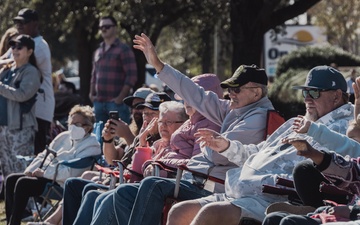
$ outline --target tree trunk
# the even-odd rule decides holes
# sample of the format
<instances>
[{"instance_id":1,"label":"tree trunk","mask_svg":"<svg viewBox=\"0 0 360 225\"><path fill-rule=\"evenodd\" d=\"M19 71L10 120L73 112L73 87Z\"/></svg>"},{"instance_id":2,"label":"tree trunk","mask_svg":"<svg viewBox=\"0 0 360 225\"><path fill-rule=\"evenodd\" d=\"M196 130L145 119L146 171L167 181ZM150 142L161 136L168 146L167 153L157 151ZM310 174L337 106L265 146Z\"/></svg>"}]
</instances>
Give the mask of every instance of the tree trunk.
<instances>
[{"instance_id":1,"label":"tree trunk","mask_svg":"<svg viewBox=\"0 0 360 225\"><path fill-rule=\"evenodd\" d=\"M213 30L214 29L205 29L207 30L202 30L200 34L203 43L202 47L202 51L201 55L202 55L201 59L202 67L202 73L211 73L213 70L213 66L212 68L213 63L212 62L213 50L213 46L211 40L212 35L209 35L214 33Z\"/></svg>"},{"instance_id":2,"label":"tree trunk","mask_svg":"<svg viewBox=\"0 0 360 225\"><path fill-rule=\"evenodd\" d=\"M259 66L261 63L261 53L263 49L263 38L264 32L260 26L259 27L260 23L256 23L257 19L258 21L257 15L259 12L258 5L255 3L250 3L246 1L242 1L232 0L230 9L231 25L231 29L233 44L232 70L233 72L242 64L250 65L255 64Z\"/></svg>"},{"instance_id":3,"label":"tree trunk","mask_svg":"<svg viewBox=\"0 0 360 225\"><path fill-rule=\"evenodd\" d=\"M92 66L92 57L94 50L98 47L98 42L94 39L87 40L90 35L91 35L88 30L84 29L79 26L75 25L76 36L77 44L77 48L79 64L80 89L80 95L84 100L84 104L92 105L92 104L89 98L90 86Z\"/></svg>"}]
</instances>

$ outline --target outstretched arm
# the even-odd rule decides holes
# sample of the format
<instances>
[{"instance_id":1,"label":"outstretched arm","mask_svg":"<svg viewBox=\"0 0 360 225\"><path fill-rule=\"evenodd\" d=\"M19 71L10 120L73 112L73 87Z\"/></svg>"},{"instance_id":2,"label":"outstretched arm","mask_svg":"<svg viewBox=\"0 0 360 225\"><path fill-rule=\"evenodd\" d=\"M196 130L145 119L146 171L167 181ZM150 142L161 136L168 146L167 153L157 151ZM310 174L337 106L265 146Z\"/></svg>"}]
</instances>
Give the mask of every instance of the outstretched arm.
<instances>
[{"instance_id":1,"label":"outstretched arm","mask_svg":"<svg viewBox=\"0 0 360 225\"><path fill-rule=\"evenodd\" d=\"M150 39L143 33L139 36L140 35L135 35L135 39L132 41L136 44L133 47L136 49L141 50L144 54L149 64L150 64L155 68L158 73L163 69L164 65L164 63L159 59L154 46Z\"/></svg>"}]
</instances>

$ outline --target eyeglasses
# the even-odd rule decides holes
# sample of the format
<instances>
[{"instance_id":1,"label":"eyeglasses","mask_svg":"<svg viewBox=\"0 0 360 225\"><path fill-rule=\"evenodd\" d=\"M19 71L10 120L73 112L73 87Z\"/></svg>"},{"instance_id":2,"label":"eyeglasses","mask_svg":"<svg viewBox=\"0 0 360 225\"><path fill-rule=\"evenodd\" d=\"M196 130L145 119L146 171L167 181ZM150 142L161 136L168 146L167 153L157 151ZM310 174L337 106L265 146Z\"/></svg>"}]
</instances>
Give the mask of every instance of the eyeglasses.
<instances>
[{"instance_id":1,"label":"eyeglasses","mask_svg":"<svg viewBox=\"0 0 360 225\"><path fill-rule=\"evenodd\" d=\"M32 21L30 20L14 20L15 25L16 24L19 24L24 25L29 23L30 22Z\"/></svg>"},{"instance_id":2,"label":"eyeglasses","mask_svg":"<svg viewBox=\"0 0 360 225\"><path fill-rule=\"evenodd\" d=\"M158 125L170 126L176 123L182 123L185 121L158 121Z\"/></svg>"},{"instance_id":3,"label":"eyeglasses","mask_svg":"<svg viewBox=\"0 0 360 225\"><path fill-rule=\"evenodd\" d=\"M328 91L330 90L324 89L308 89L310 90L303 89L302 92L303 97L305 98L309 95L312 99L318 99L320 96L320 92Z\"/></svg>"},{"instance_id":4,"label":"eyeglasses","mask_svg":"<svg viewBox=\"0 0 360 225\"><path fill-rule=\"evenodd\" d=\"M253 86L254 87L243 87L229 88L227 89L229 93L233 92L237 94L241 92L241 90L246 89L259 88L261 87L257 87Z\"/></svg>"},{"instance_id":5,"label":"eyeglasses","mask_svg":"<svg viewBox=\"0 0 360 225\"><path fill-rule=\"evenodd\" d=\"M91 125L84 123L79 123L81 122L77 123L69 123L69 125L74 125L78 127L82 127L91 126Z\"/></svg>"},{"instance_id":6,"label":"eyeglasses","mask_svg":"<svg viewBox=\"0 0 360 225\"><path fill-rule=\"evenodd\" d=\"M12 44L11 49L15 50L13 49L20 50L24 47L24 46L20 44L16 44L18 45L13 45Z\"/></svg>"},{"instance_id":7,"label":"eyeglasses","mask_svg":"<svg viewBox=\"0 0 360 225\"><path fill-rule=\"evenodd\" d=\"M116 26L114 25L103 25L98 27L100 28L98 29L102 30L106 30L111 29L109 28Z\"/></svg>"},{"instance_id":8,"label":"eyeglasses","mask_svg":"<svg viewBox=\"0 0 360 225\"><path fill-rule=\"evenodd\" d=\"M88 126L88 124L83 124L79 122L75 123L71 123L68 125L74 125L78 127Z\"/></svg>"}]
</instances>

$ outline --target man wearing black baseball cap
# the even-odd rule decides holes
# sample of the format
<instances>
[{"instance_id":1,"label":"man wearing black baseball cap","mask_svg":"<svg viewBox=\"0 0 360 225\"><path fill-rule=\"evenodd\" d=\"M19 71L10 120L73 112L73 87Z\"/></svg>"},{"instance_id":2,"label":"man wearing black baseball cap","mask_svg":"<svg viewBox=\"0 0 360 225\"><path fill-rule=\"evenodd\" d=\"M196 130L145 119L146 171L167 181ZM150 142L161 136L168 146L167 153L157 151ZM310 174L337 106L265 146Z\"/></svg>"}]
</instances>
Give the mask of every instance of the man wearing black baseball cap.
<instances>
[{"instance_id":1,"label":"man wearing black baseball cap","mask_svg":"<svg viewBox=\"0 0 360 225\"><path fill-rule=\"evenodd\" d=\"M38 15L36 11L35 10L27 9L29 8L24 8L18 12L18 15L12 20L23 23L28 23L32 21L38 21Z\"/></svg>"},{"instance_id":2,"label":"man wearing black baseball cap","mask_svg":"<svg viewBox=\"0 0 360 225\"><path fill-rule=\"evenodd\" d=\"M55 106L55 101L53 88L52 83L52 74L51 55L49 47L47 43L39 33L39 18L38 14L34 9L24 8L19 11L17 16L13 20L20 34L25 34L30 35L33 39L35 43L35 47L34 52L38 68L42 75L42 83L40 88L43 92L38 94L35 111L36 116L38 124L38 130L36 133L35 140L34 153L35 155L40 152L44 150L46 143L46 137L48 134L50 129L50 125L53 119L54 112Z\"/></svg>"}]
</instances>

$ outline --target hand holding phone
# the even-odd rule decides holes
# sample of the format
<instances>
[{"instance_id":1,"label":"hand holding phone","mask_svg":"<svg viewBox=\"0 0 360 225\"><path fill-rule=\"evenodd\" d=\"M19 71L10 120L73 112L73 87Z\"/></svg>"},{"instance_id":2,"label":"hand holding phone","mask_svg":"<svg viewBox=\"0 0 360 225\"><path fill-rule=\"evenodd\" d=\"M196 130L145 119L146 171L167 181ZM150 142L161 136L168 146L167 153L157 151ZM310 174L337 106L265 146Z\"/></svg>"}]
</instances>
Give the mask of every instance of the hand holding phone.
<instances>
[{"instance_id":1,"label":"hand holding phone","mask_svg":"<svg viewBox=\"0 0 360 225\"><path fill-rule=\"evenodd\" d=\"M119 116L118 111L110 111L109 113L109 117L110 119L119 120ZM112 121L111 124L114 124Z\"/></svg>"}]
</instances>

